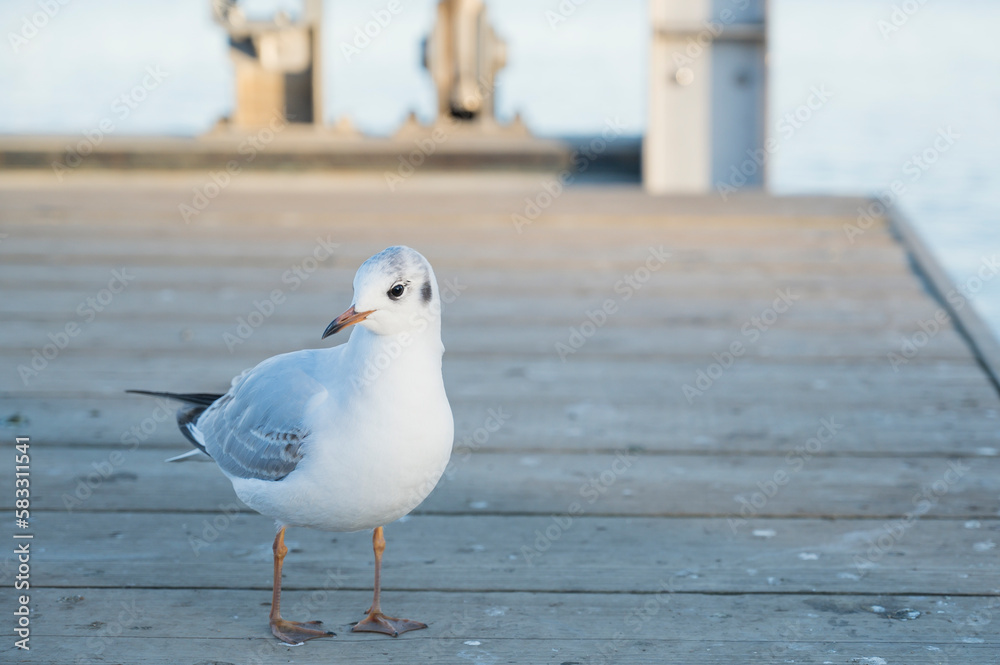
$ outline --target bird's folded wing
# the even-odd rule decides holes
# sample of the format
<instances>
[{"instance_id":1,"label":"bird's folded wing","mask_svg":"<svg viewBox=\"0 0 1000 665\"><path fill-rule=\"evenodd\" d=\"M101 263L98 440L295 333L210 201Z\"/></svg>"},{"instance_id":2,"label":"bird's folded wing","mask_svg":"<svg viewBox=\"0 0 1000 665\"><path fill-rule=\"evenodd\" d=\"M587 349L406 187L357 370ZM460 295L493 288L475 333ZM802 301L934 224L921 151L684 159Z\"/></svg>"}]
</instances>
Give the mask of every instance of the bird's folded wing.
<instances>
[{"instance_id":1,"label":"bird's folded wing","mask_svg":"<svg viewBox=\"0 0 1000 665\"><path fill-rule=\"evenodd\" d=\"M309 412L329 397L326 388L303 370L301 365L279 356L238 377L230 391L214 403L189 429L223 470L233 477L278 481L293 471L305 452L303 448L311 434L308 422Z\"/></svg>"}]
</instances>

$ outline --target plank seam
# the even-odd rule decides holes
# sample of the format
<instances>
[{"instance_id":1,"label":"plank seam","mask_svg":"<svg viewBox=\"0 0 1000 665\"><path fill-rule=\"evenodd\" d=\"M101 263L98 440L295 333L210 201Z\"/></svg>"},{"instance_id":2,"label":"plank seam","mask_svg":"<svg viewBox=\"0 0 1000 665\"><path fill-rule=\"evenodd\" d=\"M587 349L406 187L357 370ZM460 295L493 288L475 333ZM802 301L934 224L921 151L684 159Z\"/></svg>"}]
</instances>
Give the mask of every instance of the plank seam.
<instances>
[{"instance_id":1,"label":"plank seam","mask_svg":"<svg viewBox=\"0 0 1000 665\"><path fill-rule=\"evenodd\" d=\"M711 596L772 596L776 597L801 596L889 597L935 597L1000 598L1000 593L946 592L939 591L931 592L881 592L837 590L793 590L782 592L747 590L674 590L670 591L650 590L597 590L575 589L560 590L469 588L398 588L382 585L382 592L424 594L428 593L451 594L528 594L626 596L672 595ZM241 587L234 586L216 587L190 586L154 586L132 585L125 586L35 585L34 588L60 589L131 590L166 591L212 591L219 592L240 591L251 592L262 591L271 592L271 586ZM282 590L301 592L317 590L330 590L323 587L295 586L283 581ZM351 587L337 587L336 592L371 592L371 586Z\"/></svg>"}]
</instances>

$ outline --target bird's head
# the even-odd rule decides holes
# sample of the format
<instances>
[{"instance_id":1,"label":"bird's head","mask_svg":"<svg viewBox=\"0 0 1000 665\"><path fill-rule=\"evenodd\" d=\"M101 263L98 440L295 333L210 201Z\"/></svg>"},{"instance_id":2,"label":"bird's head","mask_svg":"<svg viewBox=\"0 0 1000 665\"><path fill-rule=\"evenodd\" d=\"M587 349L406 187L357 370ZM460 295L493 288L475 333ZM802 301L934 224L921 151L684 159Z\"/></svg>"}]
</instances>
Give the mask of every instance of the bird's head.
<instances>
[{"instance_id":1,"label":"bird's head","mask_svg":"<svg viewBox=\"0 0 1000 665\"><path fill-rule=\"evenodd\" d=\"M438 287L434 273L429 263L419 252L403 245L388 248L366 260L359 268L354 279L354 301L350 308L331 322L323 334L323 339L357 323L377 335L394 335L404 333L416 333L433 326L440 329L440 305Z\"/></svg>"}]
</instances>

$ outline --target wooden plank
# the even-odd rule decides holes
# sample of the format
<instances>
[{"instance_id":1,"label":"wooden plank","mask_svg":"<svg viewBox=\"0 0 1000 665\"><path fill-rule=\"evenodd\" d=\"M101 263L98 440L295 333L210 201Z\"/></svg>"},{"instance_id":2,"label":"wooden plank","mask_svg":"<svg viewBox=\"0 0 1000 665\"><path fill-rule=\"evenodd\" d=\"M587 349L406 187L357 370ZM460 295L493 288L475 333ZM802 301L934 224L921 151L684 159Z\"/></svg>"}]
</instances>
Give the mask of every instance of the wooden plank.
<instances>
[{"instance_id":1,"label":"wooden plank","mask_svg":"<svg viewBox=\"0 0 1000 665\"><path fill-rule=\"evenodd\" d=\"M139 283L116 295L113 306L101 313L101 318L110 321L233 321L254 311L254 302L270 297L272 289L235 284L212 291L190 285L167 289ZM781 316L782 328L809 329L918 330L920 321L932 318L940 306L926 299L893 300L876 309L866 300L825 296L799 301ZM578 323L579 314L600 307L604 299L572 294L526 295L514 296L499 293L485 299L459 297L442 309L446 327L485 324L508 325L513 317L530 318L534 323L569 325ZM643 328L675 325L728 328L738 331L749 319L772 307L775 297L773 293L769 297L757 295L746 298L718 297L696 298L679 296L668 303L637 301L648 306L629 306L625 302L614 314L615 323ZM8 294L0 303L0 312L11 320L65 324L68 318L79 318L76 309L95 296L95 289L76 284L57 287L34 288L30 285ZM316 320L319 289L311 290L307 297L303 288L301 298L286 293L277 314L282 322L305 326ZM325 303L350 303L353 295L349 284L323 290Z\"/></svg>"},{"instance_id":2,"label":"wooden plank","mask_svg":"<svg viewBox=\"0 0 1000 665\"><path fill-rule=\"evenodd\" d=\"M736 328L675 325L669 335L653 326L646 330L609 317L607 323L597 330L583 313L575 313L576 319L549 325L527 322L501 329L489 324L443 327L442 337L449 353L492 356L557 355L557 344L562 342L574 359L591 353L673 358L701 355L711 363L711 353L726 351L736 341L746 350L742 357L883 357L888 367L888 352L901 353L904 335L914 330L788 329L779 321L761 331L751 325ZM213 353L226 351L226 335L237 337L238 321L156 321L134 320L129 324L97 317L91 322L74 317L80 332L72 340L66 354L111 347L124 352L140 352L147 356L165 352L207 351ZM248 328L256 344L272 348L318 348L332 345L319 339L323 329L339 312L332 308L327 316L313 315L312 326L270 318L257 328ZM46 336L64 331L65 321L40 323L13 321L4 325L7 350L39 348L52 341ZM918 358L962 359L971 357L965 341L953 328L943 328L919 350ZM571 347L573 328L577 328L579 341ZM580 329L590 332L587 338Z\"/></svg>"},{"instance_id":3,"label":"wooden plank","mask_svg":"<svg viewBox=\"0 0 1000 665\"><path fill-rule=\"evenodd\" d=\"M337 254L361 259L387 240L417 245L435 256L438 249L450 255L457 242L475 246L516 247L534 246L553 255L579 250L581 256L595 256L594 246L613 251L640 252L656 237L680 257L689 252L755 248L784 255L798 247L804 255L849 260L883 251L898 257L900 247L887 230L871 227L865 234L864 250L844 234L845 219L816 225L803 218L790 223L772 224L763 219L745 219L736 224L705 218L678 218L662 215L645 218L548 215L520 233L510 218L515 206L493 215L466 214L461 216L409 213L398 215L354 213L348 215L283 213L260 216L256 210L222 214L209 211L200 225L179 224L176 209L159 212L147 209L132 213L111 209L88 211L75 208L58 211L59 218L47 218L44 210L11 213L0 207L0 222L12 237L29 239L43 232L77 234L85 245L96 236L129 236L143 234L155 240L167 240L177 235L214 242L215 237L257 239L302 238L312 243L317 234L330 234L344 249ZM379 236L373 236L371 228L379 228ZM238 237L229 230L236 228L240 231Z\"/></svg>"},{"instance_id":4,"label":"wooden plank","mask_svg":"<svg viewBox=\"0 0 1000 665\"><path fill-rule=\"evenodd\" d=\"M770 404L812 408L833 405L855 408L881 408L891 413L899 409L916 416L923 407L934 405L935 411L969 408L997 408L998 399L980 368L970 361L906 366L896 373L883 363L779 363L769 360L739 359L696 401L713 405L749 408ZM623 358L561 362L543 358L506 358L486 359L452 358L446 353L443 373L453 401L490 402L504 404L545 402L558 408L576 404L627 408L651 404L669 411L674 405L692 406L680 390L684 383L693 383L707 364L696 360L653 363ZM193 369L178 366L177 360L189 354L171 350L151 359L125 353L118 357L138 364L131 378L142 369L168 389L190 389L193 382L207 389L228 387L230 378L265 356L242 352ZM78 354L52 361L62 375L88 372L88 367ZM51 397L96 394L96 389L75 392L62 388L46 394ZM749 392L762 383L770 385L766 395ZM111 358L107 352L94 354L94 359ZM123 399L122 394L103 394L104 398ZM174 373L164 371L167 361L175 366ZM5 395L13 399L20 391Z\"/></svg>"},{"instance_id":5,"label":"wooden plank","mask_svg":"<svg viewBox=\"0 0 1000 665\"><path fill-rule=\"evenodd\" d=\"M141 651L144 663L170 665L182 662L234 665L269 663L280 657L304 665L342 661L356 663L471 662L475 663L516 662L531 653L534 662L560 665L585 662L645 665L651 662L681 662L699 665L726 663L770 663L775 656L801 663L831 663L830 658L845 658L842 663L906 663L910 665L940 665L944 663L961 663L965 665L996 665L993 644L945 644L939 646L880 639L843 644L818 638L776 642L749 639L727 642L709 638L638 640L624 637L604 643L589 639L557 637L540 644L535 640L495 639L470 648L461 637L425 644L410 633L393 642L387 638L377 643L316 641L295 649L277 645L275 640L218 639L138 638L131 636L108 641L107 647L100 649L101 640L76 638L48 644L43 653L54 662L75 662L76 656L93 654L99 648L100 655L117 663L124 663Z\"/></svg>"},{"instance_id":6,"label":"wooden plank","mask_svg":"<svg viewBox=\"0 0 1000 665\"><path fill-rule=\"evenodd\" d=\"M440 484L419 510L431 514L564 514L574 504L597 514L634 516L693 516L844 517L899 518L914 512L926 500L926 515L970 519L987 518L1000 514L1000 457L936 458L896 458L810 457L804 442L784 455L750 457L703 455L644 455L628 452L586 455L482 453L460 448ZM163 451L40 446L32 459L45 474L36 480L35 510L153 510L216 511L216 506L237 501L230 484L213 463L165 464ZM0 480L0 506L13 508L13 477ZM819 449L836 444L836 438L826 444L815 442ZM502 485L490 480L503 477Z\"/></svg>"},{"instance_id":7,"label":"wooden plank","mask_svg":"<svg viewBox=\"0 0 1000 665\"><path fill-rule=\"evenodd\" d=\"M965 520L919 519L901 530L883 520L752 519L734 529L725 518L630 518L577 516L560 527L552 516L416 515L387 527L383 577L385 590L557 593L659 593L665 588L687 593L955 595L999 595L1000 565L994 551L979 544L997 540L1000 524L996 518L978 520L979 528L969 528ZM32 516L37 557L32 559L32 580L46 587L271 589L273 521L255 514L213 513L41 513ZM288 549L283 587L292 590L317 589L332 575L343 590L371 591L373 563L369 533L335 534L291 527L285 536ZM0 561L0 578L10 579L16 568L7 552Z\"/></svg>"},{"instance_id":8,"label":"wooden plank","mask_svg":"<svg viewBox=\"0 0 1000 665\"><path fill-rule=\"evenodd\" d=\"M736 239L763 246L791 247L798 236L810 248L821 237L828 238L831 246L847 249L855 245L845 231L845 226L854 220L804 216L780 218L747 215L741 218L670 214L626 215L580 211L571 213L548 211L529 225L519 227L512 215L522 212L524 201L504 201L491 210L474 210L433 212L417 209L396 213L371 208L353 211L321 211L304 209L298 201L285 202L283 211L266 211L259 209L213 208L205 211L195 222L187 223L179 216L176 200L174 206L160 206L154 202L139 209L124 202L121 207L93 207L77 202L47 207L19 208L9 205L0 207L0 223L15 230L21 229L56 228L77 232L84 227L102 231L124 228L154 232L158 237L168 237L174 229L193 235L215 233L219 228L237 227L252 237L275 233L278 228L293 233L302 230L337 231L345 240L372 243L379 239L370 233L374 226L393 236L417 237L417 229L426 230L418 236L434 243L454 241L454 231L466 229L472 234L495 234L506 239L539 239L550 245L554 237L565 237L568 243L584 242L566 231L574 229L601 237L615 237L612 242L628 239L642 241L641 232L664 232L677 239L679 247L711 244L717 238L721 247L732 246ZM866 231L866 246L897 246L886 226L875 224ZM430 205L449 205L449 197L440 197Z\"/></svg>"},{"instance_id":9,"label":"wooden plank","mask_svg":"<svg viewBox=\"0 0 1000 665\"><path fill-rule=\"evenodd\" d=\"M384 600L386 607L401 616L416 616L431 624L427 630L406 634L396 641L350 632L348 626L369 599L364 591L325 590L287 593L283 597L284 614L293 618L322 617L338 637L292 650L269 637L265 615L270 598L265 591L168 590L71 588L47 591L37 597L38 617L32 643L33 661L78 662L74 655L125 661L138 640L153 641L174 653L178 637L192 647L173 662L275 663L293 655L296 663L427 661L436 662L519 662L525 653L536 654L534 662L668 662L682 656L685 662L766 662L766 658L795 657L797 662L824 662L809 655L845 659L878 656L890 662L939 663L945 654L966 663L986 663L998 639L982 619L997 612L996 599L957 597L946 600L924 596L854 596L772 595L726 596L693 594L613 595L574 594L394 592ZM696 638L707 628L713 635L710 643Z\"/></svg>"},{"instance_id":10,"label":"wooden plank","mask_svg":"<svg viewBox=\"0 0 1000 665\"><path fill-rule=\"evenodd\" d=\"M557 228L541 228L531 233L530 242L512 229L508 220L494 219L427 225L419 232L409 224L401 225L393 219L373 219L362 225L353 220L324 220L322 225L241 228L238 235L227 225L194 228L165 225L155 229L138 224L103 225L98 218L86 225L4 224L10 251L17 254L73 257L79 260L106 256L154 258L179 260L186 256L202 257L206 263L241 255L256 259L283 257L294 260L311 253L319 238L336 244L332 259L342 265L357 265L378 248L378 238L372 238L370 227L378 224L382 238L415 245L441 267L465 263L470 256L492 263L513 261L575 258L578 264L643 260L654 240L664 244L671 263L715 262L719 263L779 261L817 264L848 263L877 270L879 261L900 269L906 252L886 233L876 233L863 244L852 244L839 229L803 229L797 233L748 225L735 229L700 225L696 228L652 229L623 222L614 227L589 225L583 232L571 235Z\"/></svg>"},{"instance_id":11,"label":"wooden plank","mask_svg":"<svg viewBox=\"0 0 1000 665\"><path fill-rule=\"evenodd\" d=\"M184 252L179 242L176 248L135 243L135 247L123 247L118 251L105 245L75 245L77 252L44 251L44 245L19 251L15 264L38 264L58 257L63 265L85 265L89 264L143 266L166 265L242 265L249 260L267 266L294 264L314 255L315 238L293 243L275 244L274 251L269 251L270 242L265 240L243 246L228 247L223 240L209 239L204 249ZM684 251L671 247L660 270L665 273L698 270L711 266L728 273L747 265L766 265L776 273L896 275L905 267L905 254L890 249L877 253L838 256L834 261L829 249L769 251L741 248L727 251L702 249ZM415 244L444 275L453 270L474 268L491 269L505 266L511 269L528 270L548 268L571 269L585 267L630 271L650 257L650 247L656 250L655 238L646 238L647 246L587 253L578 251L521 251L515 245L507 248L492 246L492 252L460 252L456 248L453 257L426 243L403 239L396 240L401 244ZM380 248L369 244L350 255L321 253L320 257L334 265L355 268ZM219 252L219 246L226 247L226 252Z\"/></svg>"},{"instance_id":12,"label":"wooden plank","mask_svg":"<svg viewBox=\"0 0 1000 665\"><path fill-rule=\"evenodd\" d=\"M668 205L646 210L636 209L648 203L646 195L633 188L622 209L609 210L607 200L600 197L584 206L577 196L583 189L570 189L555 208L551 206L518 233L510 215L524 210L526 192L494 198L467 197L457 192L444 192L437 195L382 197L369 193L356 196L327 192L316 197L314 191L298 197L287 191L261 196L249 192L208 207L196 220L163 228L162 220L174 222L180 218L178 207L191 190L170 193L142 192L137 195L119 188L116 196L65 195L57 190L44 195L25 191L25 198L6 190L0 190L0 221L13 227L29 226L32 219L38 225L77 228L84 224L99 229L125 226L141 229L156 227L162 235L177 229L195 233L230 224L249 231L274 232L276 225L290 229L335 227L356 231L376 225L395 231L427 226L429 237L436 238L441 230L464 226L485 231L498 230L541 237L569 226L608 233L609 222L626 229L659 227L686 238L730 228L733 233L747 237L792 231L804 235L829 234L852 244L844 225L855 222L856 216L839 217L814 211L789 214L771 211L760 214L734 206L713 212L670 210ZM884 220L877 220L865 231L866 238L891 237ZM793 200L789 197L769 197L771 202Z\"/></svg>"},{"instance_id":13,"label":"wooden plank","mask_svg":"<svg viewBox=\"0 0 1000 665\"><path fill-rule=\"evenodd\" d=\"M217 198L189 226L208 226L240 217L254 227L262 218L288 225L311 223L316 225L348 219L364 222L380 218L395 218L400 223L433 219L446 223L457 218L474 223L485 217L501 218L509 226L511 212L522 212L527 206L526 198L536 197L541 190L536 182L524 186L487 191L483 186L470 188L448 186L437 192L410 191L387 197L383 188L349 191L334 186L316 187L305 182L301 190L274 182L259 182L256 192L236 186ZM728 205L711 196L671 197L648 197L636 186L608 186L592 191L586 187L571 187L532 222L531 230L551 225L569 216L591 225L611 220L650 225L651 220L664 220L676 227L695 227L695 220L711 225L738 228L749 223L760 228L836 228L843 234L843 223L857 219L857 208L843 216L817 207L815 198L784 196L755 196L760 205L749 205L751 197L743 196ZM105 223L131 219L147 222L152 217L180 218L178 205L192 200L192 185L202 186L206 178L188 180L188 187L133 188L127 183L115 183L110 187L95 184L83 191L57 185L44 192L28 187L23 191L11 191L6 180L0 184L3 207L13 217L27 212L50 224L98 217ZM877 219L867 231L873 234L885 228L883 221ZM827 201L843 207L845 198L829 197ZM869 201L857 200L863 206Z\"/></svg>"},{"instance_id":14,"label":"wooden plank","mask_svg":"<svg viewBox=\"0 0 1000 665\"><path fill-rule=\"evenodd\" d=\"M573 298L518 306L516 299L498 302L496 310L456 303L443 314L444 333L479 335L497 327L540 331L550 336L552 328L569 333L569 329L594 326L591 317L601 323L600 330L630 329L637 335L655 335L668 326L680 340L693 331L724 335L751 345L774 329L817 335L863 333L882 336L913 337L938 310L902 306L900 313L882 312L856 316L853 311L860 303L848 302L832 311L814 300L805 308L794 302L788 309L781 300L778 306L787 311L775 315L774 299L727 308L720 303L718 308L703 307L701 313L693 316L668 305L645 299L625 306L617 302L610 310L602 309L603 300ZM94 294L78 296L58 310L51 301L44 312L10 312L5 328L26 337L62 330L70 322L81 328L80 340L100 335L106 326L173 326L225 325L232 329L249 319L264 331L275 326L306 329L338 314L337 307L347 308L353 300L350 294L336 294L329 299L340 305L327 305L328 315L318 312L313 298L289 299L283 294L275 300L270 293L193 297L191 302L175 293L135 292L114 301L114 309L95 310ZM23 295L25 308L42 309L36 302L49 300L47 292L35 293L31 302ZM7 346L16 348L20 341L15 337ZM20 303L7 303L5 310L17 307ZM152 309L159 300L165 301L162 308ZM187 307L200 307L197 315ZM261 310L272 314L264 320ZM954 330L947 323L942 330ZM595 338L595 329L586 333Z\"/></svg>"},{"instance_id":15,"label":"wooden plank","mask_svg":"<svg viewBox=\"0 0 1000 665\"><path fill-rule=\"evenodd\" d=\"M873 277L898 275L904 264L904 257L898 251L866 261L849 260L831 261L827 250L819 250L812 256L807 252L789 252L778 254L748 250L739 250L726 253L697 250L686 254L675 251L662 254L667 259L656 269L663 274L703 272L711 268L724 273L732 273L750 266L780 274L856 275L860 274ZM58 259L61 265L158 266L170 265L189 266L203 265L240 266L251 260L265 268L293 265L314 256L314 241L282 251L268 252L267 242L262 242L242 253L238 247L224 253L200 251L171 254L164 248L146 246L143 251L111 253L103 245L95 246L91 252L70 253L44 252L21 252L8 263L12 265L38 265ZM472 253L459 254L448 260L421 243L397 239L398 244L415 244L443 275L456 270L484 269L533 270L551 269L570 270L590 267L607 271L632 271L650 259L650 249L657 249L656 238L647 238L647 245L614 256L609 252L588 257L576 252L544 253L519 252L516 246L506 251L518 253L513 257L506 257L498 250L487 255ZM320 254L324 261L353 270L382 246L370 245L352 257L332 257L324 251Z\"/></svg>"},{"instance_id":16,"label":"wooden plank","mask_svg":"<svg viewBox=\"0 0 1000 665\"><path fill-rule=\"evenodd\" d=\"M886 372L893 372L890 353L900 355L904 345L898 332L831 333L790 331L774 327L753 344L738 332L707 329L676 329L668 339L663 335L637 335L633 329L608 325L573 347L570 328L525 326L503 329L489 327L445 330L442 336L449 358L544 359L573 361L618 358L633 360L703 362L703 367L719 363L712 354L724 354L737 342L744 353L734 362L765 361L797 362L817 360L829 362L867 362L884 366ZM227 354L227 342L241 353L236 360L225 359L226 366L250 366L273 354L306 348L325 348L329 344L319 339L326 322L311 329L269 322L251 333L252 344L237 344L237 324L181 323L170 325L140 322L122 327L106 320L95 320L50 362L61 371L41 371L26 382L16 372L0 376L0 390L8 391L26 387L35 390L84 390L96 380L120 384L134 381L139 359L149 359L143 363L150 372L166 359L175 368L184 357L203 371L205 359ZM61 328L13 323L5 327L10 340L6 357L29 368L35 352L40 353ZM964 341L954 330L943 329L900 368L921 364L967 360L971 357ZM76 371L82 365L94 370ZM114 362L101 362L110 355Z\"/></svg>"},{"instance_id":17,"label":"wooden plank","mask_svg":"<svg viewBox=\"0 0 1000 665\"><path fill-rule=\"evenodd\" d=\"M288 177L273 173L264 175L243 174L215 199L207 212L256 212L260 214L297 216L377 213L401 215L469 215L522 209L525 196L535 197L543 189L539 178L472 177L456 188L454 179L422 179L427 185L388 196L382 176L373 180L313 177L304 174ZM792 196L774 197L762 192L742 192L726 201L714 196L650 197L633 185L610 185L599 187L568 187L546 211L546 215L605 216L620 219L624 208L631 218L659 217L711 219L738 226L748 221L799 228L805 222L828 225L856 217L857 207L868 203L866 199L829 196ZM178 203L191 200L191 187L205 184L208 173L167 174L154 172L73 178L59 184L46 173L35 179L6 175L0 180L0 193L6 208L46 209L51 215L63 209L72 213L88 209L145 212L160 210L176 213Z\"/></svg>"},{"instance_id":18,"label":"wooden plank","mask_svg":"<svg viewBox=\"0 0 1000 665\"><path fill-rule=\"evenodd\" d=\"M747 408L770 404L789 404L803 408L834 405L854 408L879 407L891 411L909 406L908 414L916 416L920 408L935 404L935 410L954 408L995 408L1000 402L980 368L972 360L907 366L898 373L878 362L856 364L813 362L778 363L769 357L766 361L739 358L697 402ZM690 406L680 390L683 383L694 383L698 370L704 370L707 363L699 360L654 363L624 358L601 360L572 359L566 362L543 358L452 358L445 353L444 376L452 401L507 404L545 402L559 407L592 402L623 408L649 404L669 410L676 402ZM231 377L265 357L242 352L193 369L177 365L188 352L174 349L152 359L127 353L117 357L135 363L166 389L190 389L192 380L207 389L227 387ZM63 375L93 371L79 355L55 359L52 364ZM76 392L60 389L47 393L48 397L96 394L96 390ZM770 386L765 395L751 392L763 382ZM105 394L103 398L136 400L119 394ZM111 359L108 352L93 354L93 359ZM14 399L21 391L6 393L5 397Z\"/></svg>"},{"instance_id":19,"label":"wooden plank","mask_svg":"<svg viewBox=\"0 0 1000 665\"><path fill-rule=\"evenodd\" d=\"M650 397L630 399L586 395L559 397L545 394L547 384L527 388L519 398L502 394L481 396L472 385L449 382L458 447L473 445L492 411L500 410L510 418L478 449L482 452L610 452L621 446L651 453L720 454L783 454L814 436L820 420L837 408L843 427L835 446L820 452L825 456L885 456L938 457L950 455L997 455L1000 436L1000 412L992 394L942 384L940 391L950 391L953 401L942 402L920 393L903 391L891 401L878 401L878 389L844 393L790 385L787 391L771 391L767 399L752 403L753 388L741 382L719 385L693 408L685 402L649 402ZM29 434L46 443L90 447L118 444L131 428L140 426L156 412L157 402L120 394L57 397L45 392L27 396L20 392L1 396L0 426L11 435ZM148 432L141 446L182 452L186 445L170 417ZM205 382L203 378L186 373L154 387L169 389L225 389L224 382ZM915 377L913 385L931 385L917 382L928 374ZM829 395L829 403L823 404L822 396Z\"/></svg>"},{"instance_id":20,"label":"wooden plank","mask_svg":"<svg viewBox=\"0 0 1000 665\"><path fill-rule=\"evenodd\" d=\"M364 220L363 224L353 218L324 218L320 224L299 224L276 227L241 227L236 235L228 225L200 226L164 224L154 229L142 224L108 224L101 221L110 210L95 215L84 228L78 222L72 225L5 223L9 251L27 255L177 257L224 258L243 255L250 259L280 256L299 258L303 252L311 252L319 237L337 244L333 259L345 264L366 260L373 248L372 223L378 223L382 237L391 238L397 235L419 240L421 250L443 266L472 256L494 262L576 258L578 262L642 260L654 238L666 243L672 261L705 260L716 262L790 260L821 263L844 262L871 264L884 261L899 269L906 252L884 232L873 232L872 242L852 243L840 227L804 228L795 233L755 224L720 228L708 223L679 228L664 218L667 228L659 231L626 219L615 226L584 224L585 233L570 235L552 227L533 230L528 244L505 217L441 219L418 235L412 225L391 217ZM522 251L517 256L509 254L514 247ZM174 221L165 215L162 222Z\"/></svg>"},{"instance_id":21,"label":"wooden plank","mask_svg":"<svg viewBox=\"0 0 1000 665\"><path fill-rule=\"evenodd\" d=\"M793 266L788 270L776 270L763 264L736 264L728 271L707 264L682 268L666 268L666 264L632 295L641 294L645 298L695 297L701 294L734 297L774 298L778 289L790 289L808 299L819 296L870 300L927 298L922 288L909 274L864 275L845 266L828 274ZM234 284L249 285L266 293L276 288L290 289L290 283L282 280L283 273L296 267L296 262L276 261L253 267L244 265L206 266L196 263L182 264L140 265L133 263L118 265L107 263L101 265L30 261L19 264L12 259L0 265L0 284L60 288L83 283L91 285L92 294L106 287L114 269L125 269L148 288L171 289L224 289ZM555 294L596 295L602 299L624 297L615 291L615 285L639 267L638 262L623 270L536 269L530 270L477 269L471 266L437 274L440 284L455 280L464 285L463 294L476 293L482 297L493 293L524 295ZM302 292L328 293L332 289L348 290L357 267L323 267L301 283Z\"/></svg>"},{"instance_id":22,"label":"wooden plank","mask_svg":"<svg viewBox=\"0 0 1000 665\"><path fill-rule=\"evenodd\" d=\"M623 594L483 593L396 590L384 602L401 615L423 617L434 628L407 636L418 642L443 638L453 620L464 619L462 634L468 639L552 639L561 633L593 640L609 640L626 627L634 639L680 639L695 632L697 622L711 621L720 641L739 641L754 633L763 641L776 641L791 616L807 632L828 628L820 633L829 641L871 641L883 636L889 619L899 642L960 643L965 636L983 636L984 643L995 644L999 638L980 625L964 624L968 618L1000 607L995 598L958 596L945 601L935 596L770 594L731 596L691 593ZM59 623L46 622L38 628L38 637L91 637L101 629L91 626L94 620L112 624L124 607L131 610L127 617L147 638L186 636L192 638L232 639L268 637L266 612L271 596L265 591L201 589L147 589L59 588L43 594L37 607L40 614L66 618ZM347 631L371 598L368 592L340 589L336 578L319 581L315 598L309 592L290 592L282 598L284 613L293 618L309 616L342 616L325 621L341 642L368 641L372 637ZM648 619L640 609L651 600Z\"/></svg>"}]
</instances>

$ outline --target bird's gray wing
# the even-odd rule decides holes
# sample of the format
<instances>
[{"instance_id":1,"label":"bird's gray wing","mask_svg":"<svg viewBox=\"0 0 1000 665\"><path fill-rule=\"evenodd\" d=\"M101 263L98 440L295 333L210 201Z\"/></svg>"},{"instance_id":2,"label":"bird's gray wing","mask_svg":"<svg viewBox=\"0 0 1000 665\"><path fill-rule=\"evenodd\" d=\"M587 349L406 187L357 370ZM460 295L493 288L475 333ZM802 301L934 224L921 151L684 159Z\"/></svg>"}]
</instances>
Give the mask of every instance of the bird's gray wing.
<instances>
[{"instance_id":1,"label":"bird's gray wing","mask_svg":"<svg viewBox=\"0 0 1000 665\"><path fill-rule=\"evenodd\" d=\"M309 411L328 399L328 390L306 371L309 365L293 354L273 358L234 379L231 389L213 404L194 422L188 425L189 430L224 471L234 477L275 481L281 480L294 470L307 449L311 434L307 421Z\"/></svg>"}]
</instances>

